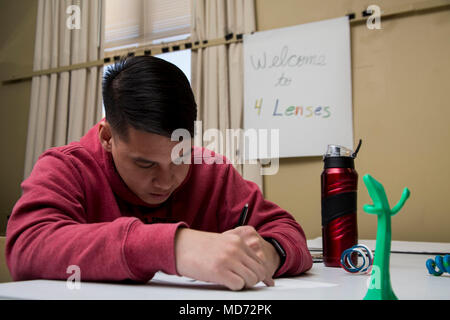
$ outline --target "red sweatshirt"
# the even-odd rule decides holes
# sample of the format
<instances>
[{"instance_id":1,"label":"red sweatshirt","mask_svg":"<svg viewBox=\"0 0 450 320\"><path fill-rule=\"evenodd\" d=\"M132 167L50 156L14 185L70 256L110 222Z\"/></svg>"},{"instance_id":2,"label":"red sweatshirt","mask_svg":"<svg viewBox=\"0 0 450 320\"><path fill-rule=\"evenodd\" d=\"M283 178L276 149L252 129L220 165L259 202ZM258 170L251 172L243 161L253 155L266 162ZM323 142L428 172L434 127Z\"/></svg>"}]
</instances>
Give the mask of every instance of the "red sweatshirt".
<instances>
[{"instance_id":1,"label":"red sweatshirt","mask_svg":"<svg viewBox=\"0 0 450 320\"><path fill-rule=\"evenodd\" d=\"M148 205L138 198L125 184L115 169L111 154L103 149L98 138L98 124L79 141L68 145L49 149L41 155L28 179L21 184L23 194L14 207L7 226L6 256L9 269L14 280L45 279L66 279L71 275L66 272L69 265L76 265L80 267L82 281L119 281L129 279L140 282L147 282L160 270L169 274L177 274L175 260L174 239L177 228L184 226L199 230L220 233L235 227L245 202L249 204L249 225L253 225L261 236L276 239L286 252L286 259L275 275L296 275L311 268L312 262L303 230L290 214L273 203L264 199L256 183L244 180L231 164L198 164L194 164L194 155L204 150L195 146L188 175L182 183L165 202L159 205ZM223 157L213 153L213 157Z\"/></svg>"}]
</instances>

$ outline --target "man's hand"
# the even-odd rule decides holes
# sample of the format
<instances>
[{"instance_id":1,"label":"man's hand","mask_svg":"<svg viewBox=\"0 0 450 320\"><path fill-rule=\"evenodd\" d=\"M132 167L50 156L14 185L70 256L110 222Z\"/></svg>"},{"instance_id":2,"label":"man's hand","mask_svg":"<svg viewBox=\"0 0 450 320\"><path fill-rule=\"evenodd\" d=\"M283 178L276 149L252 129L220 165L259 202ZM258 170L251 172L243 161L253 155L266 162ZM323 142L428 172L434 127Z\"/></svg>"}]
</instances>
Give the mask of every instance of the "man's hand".
<instances>
[{"instance_id":1,"label":"man's hand","mask_svg":"<svg viewBox=\"0 0 450 320\"><path fill-rule=\"evenodd\" d=\"M275 251L271 244L262 239L257 239L253 232L247 227L241 227L222 233L217 233L198 231L186 228L182 228L178 229L175 239L175 247L176 267L177 271L180 275L203 281L218 283L224 285L232 290L239 290L252 287L262 280L268 285L274 285L272 277L276 262L271 261L273 255L263 242L265 242Z\"/></svg>"},{"instance_id":2,"label":"man's hand","mask_svg":"<svg viewBox=\"0 0 450 320\"><path fill-rule=\"evenodd\" d=\"M274 282L272 278L274 274L278 268L280 263L280 257L279 255L271 243L262 238L255 229L251 226L242 226L225 232L224 234L235 234L240 236L244 241L256 254L263 264L265 269L265 276L264 283L269 286L273 286Z\"/></svg>"}]
</instances>

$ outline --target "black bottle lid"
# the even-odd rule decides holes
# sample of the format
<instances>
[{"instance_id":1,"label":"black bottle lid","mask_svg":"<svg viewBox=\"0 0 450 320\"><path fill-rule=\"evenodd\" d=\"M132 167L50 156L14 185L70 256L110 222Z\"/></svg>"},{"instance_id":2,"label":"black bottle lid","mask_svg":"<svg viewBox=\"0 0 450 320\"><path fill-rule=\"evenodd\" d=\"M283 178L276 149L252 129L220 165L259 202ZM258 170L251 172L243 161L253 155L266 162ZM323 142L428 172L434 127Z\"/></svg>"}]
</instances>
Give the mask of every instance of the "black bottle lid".
<instances>
[{"instance_id":1,"label":"black bottle lid","mask_svg":"<svg viewBox=\"0 0 450 320\"><path fill-rule=\"evenodd\" d=\"M330 168L349 168L354 169L354 158L350 157L327 157L329 158L324 158L324 167L325 169Z\"/></svg>"}]
</instances>

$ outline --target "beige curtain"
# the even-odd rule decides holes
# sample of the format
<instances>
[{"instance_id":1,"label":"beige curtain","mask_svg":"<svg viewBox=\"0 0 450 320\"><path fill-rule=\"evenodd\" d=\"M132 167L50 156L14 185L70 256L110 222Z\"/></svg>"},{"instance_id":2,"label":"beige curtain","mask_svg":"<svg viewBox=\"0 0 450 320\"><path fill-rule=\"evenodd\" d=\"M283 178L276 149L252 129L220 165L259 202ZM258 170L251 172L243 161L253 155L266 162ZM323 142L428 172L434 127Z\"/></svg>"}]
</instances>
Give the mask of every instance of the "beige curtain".
<instances>
[{"instance_id":1,"label":"beige curtain","mask_svg":"<svg viewBox=\"0 0 450 320\"><path fill-rule=\"evenodd\" d=\"M238 129L243 127L243 47L241 42L227 45L220 45L192 51L191 82L198 106L198 120L202 122L203 133L209 129L214 128L219 130L224 138L226 135L226 129ZM236 34L250 33L255 31L255 13L254 0L191 0L191 35L192 41L199 41L211 39L222 38L231 33ZM263 191L263 180L260 171L260 164L242 164L236 163L235 167L245 179L255 182ZM212 143L214 151L221 153L231 145L220 147L221 143ZM239 147L226 154L238 157L241 151Z\"/></svg>"},{"instance_id":2,"label":"beige curtain","mask_svg":"<svg viewBox=\"0 0 450 320\"><path fill-rule=\"evenodd\" d=\"M24 175L25 179L29 175L35 162L41 153L50 147L63 145L79 139L93 125L101 119L102 111L101 83L102 77L102 67L92 67L84 69L33 77L32 86L27 140ZM39 0L38 6L34 60L34 71L103 59L104 9L104 0L91 1L87 0L72 1L68 0Z\"/></svg>"}]
</instances>

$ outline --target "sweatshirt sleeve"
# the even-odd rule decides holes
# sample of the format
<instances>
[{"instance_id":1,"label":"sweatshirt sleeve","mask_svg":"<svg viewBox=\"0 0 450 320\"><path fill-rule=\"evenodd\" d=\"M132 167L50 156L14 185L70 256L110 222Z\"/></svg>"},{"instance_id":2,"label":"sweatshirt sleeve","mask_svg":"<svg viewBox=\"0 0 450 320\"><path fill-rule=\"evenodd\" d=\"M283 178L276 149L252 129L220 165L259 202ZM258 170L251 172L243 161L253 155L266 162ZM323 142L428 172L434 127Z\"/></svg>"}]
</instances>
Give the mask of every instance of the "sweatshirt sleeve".
<instances>
[{"instance_id":1,"label":"sweatshirt sleeve","mask_svg":"<svg viewBox=\"0 0 450 320\"><path fill-rule=\"evenodd\" d=\"M245 180L233 166L229 165L228 172L225 176L223 185L225 189L223 193L226 212L221 212L222 232L234 227L237 223L241 212L245 204L249 204L248 218L247 225L252 225L263 238L273 238L280 244L286 254L286 258L283 264L277 271L274 276L277 277L283 275L297 275L306 271L312 267L312 258L307 247L306 238L302 228L289 213L270 201L265 200L257 184L250 181Z\"/></svg>"},{"instance_id":2,"label":"sweatshirt sleeve","mask_svg":"<svg viewBox=\"0 0 450 320\"><path fill-rule=\"evenodd\" d=\"M176 274L174 246L174 239L177 228L185 223L144 225L137 217L118 217L109 222L88 223L85 211L85 194L84 181L69 155L53 151L44 154L37 162L29 178L22 183L22 195L14 207L7 226L6 241L6 257L8 267L14 280L49 279L67 279L72 273L68 267L74 265L79 267L81 281L120 281L129 279L139 282L147 282L152 278L155 272L161 270L170 274Z\"/></svg>"}]
</instances>

